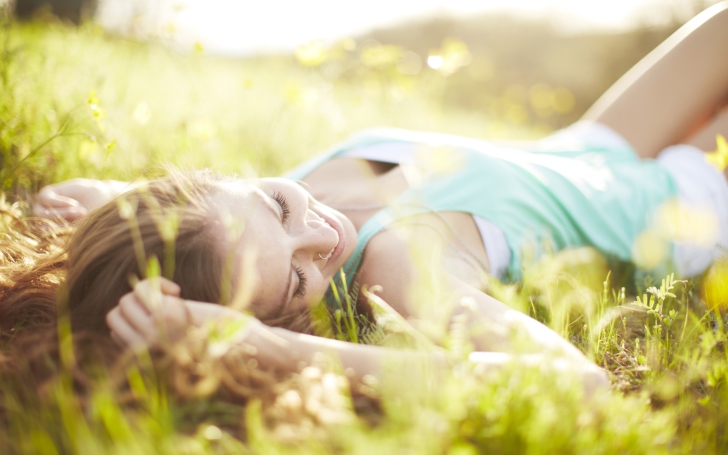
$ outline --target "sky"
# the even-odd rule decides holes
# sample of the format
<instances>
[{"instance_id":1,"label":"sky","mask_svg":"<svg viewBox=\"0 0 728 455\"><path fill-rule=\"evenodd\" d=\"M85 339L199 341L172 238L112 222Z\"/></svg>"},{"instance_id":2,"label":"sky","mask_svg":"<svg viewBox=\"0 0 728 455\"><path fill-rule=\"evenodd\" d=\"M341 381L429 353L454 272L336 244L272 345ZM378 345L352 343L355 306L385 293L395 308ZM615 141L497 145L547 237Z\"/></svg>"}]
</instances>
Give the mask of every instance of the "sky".
<instances>
[{"instance_id":1,"label":"sky","mask_svg":"<svg viewBox=\"0 0 728 455\"><path fill-rule=\"evenodd\" d=\"M572 32L590 28L618 29L628 27L640 21L659 21L666 15L664 5L685 0L363 0L112 0L106 0L101 9L100 20L111 28L119 27L132 16L138 25L145 22L147 27L164 29L184 43L200 42L208 51L232 54L245 54L294 49L298 45L315 40L331 40L358 35L371 29L413 19L436 15L466 15L489 11L505 11L515 15L556 18L564 30Z\"/></svg>"}]
</instances>

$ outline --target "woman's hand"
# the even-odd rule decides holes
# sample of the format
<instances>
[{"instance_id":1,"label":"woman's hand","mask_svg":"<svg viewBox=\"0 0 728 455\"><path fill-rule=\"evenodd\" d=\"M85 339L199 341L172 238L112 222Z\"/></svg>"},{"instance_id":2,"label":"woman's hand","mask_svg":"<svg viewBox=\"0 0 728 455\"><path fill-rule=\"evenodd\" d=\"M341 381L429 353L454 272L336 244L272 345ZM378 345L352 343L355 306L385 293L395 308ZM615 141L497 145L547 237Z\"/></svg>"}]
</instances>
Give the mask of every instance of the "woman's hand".
<instances>
[{"instance_id":1,"label":"woman's hand","mask_svg":"<svg viewBox=\"0 0 728 455\"><path fill-rule=\"evenodd\" d=\"M77 178L44 187L39 192L33 210L34 215L52 219L63 219L67 221L73 221L81 217L90 211L102 205L122 193L125 189L130 188L130 184L126 182L108 180L104 181L91 179Z\"/></svg>"},{"instance_id":2,"label":"woman's hand","mask_svg":"<svg viewBox=\"0 0 728 455\"><path fill-rule=\"evenodd\" d=\"M252 317L218 304L198 302L181 299L179 286L173 282L163 278L142 280L135 286L133 291L125 295L119 300L119 304L107 314L106 321L111 331L111 336L122 345L134 347L151 345L162 340L173 341L182 337L190 326L201 326L212 320L221 320L247 319L246 327L263 325Z\"/></svg>"}]
</instances>

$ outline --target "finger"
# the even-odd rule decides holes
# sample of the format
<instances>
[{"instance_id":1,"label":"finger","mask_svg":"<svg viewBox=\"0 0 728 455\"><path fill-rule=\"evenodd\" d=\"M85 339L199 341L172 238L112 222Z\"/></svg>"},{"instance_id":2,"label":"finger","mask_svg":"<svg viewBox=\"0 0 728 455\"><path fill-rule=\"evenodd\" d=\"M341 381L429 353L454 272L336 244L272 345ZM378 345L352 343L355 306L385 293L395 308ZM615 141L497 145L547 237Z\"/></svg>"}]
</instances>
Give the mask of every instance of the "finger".
<instances>
[{"instance_id":1,"label":"finger","mask_svg":"<svg viewBox=\"0 0 728 455\"><path fill-rule=\"evenodd\" d=\"M121 314L119 307L117 306L108 313L106 317L107 324L111 330L112 334L115 334L115 338L121 341L125 346L134 347L147 345L147 340L130 325Z\"/></svg>"},{"instance_id":2,"label":"finger","mask_svg":"<svg viewBox=\"0 0 728 455\"><path fill-rule=\"evenodd\" d=\"M112 339L118 346L122 347L126 347L126 343L114 332L112 331L110 334L110 335Z\"/></svg>"},{"instance_id":3,"label":"finger","mask_svg":"<svg viewBox=\"0 0 728 455\"><path fill-rule=\"evenodd\" d=\"M129 305L134 305L138 306L140 310L144 311L148 316L151 316L151 313L147 307L141 302L133 291L123 295L119 300L118 306L124 305L128 306Z\"/></svg>"},{"instance_id":4,"label":"finger","mask_svg":"<svg viewBox=\"0 0 728 455\"><path fill-rule=\"evenodd\" d=\"M136 298L145 306L147 310L153 313L161 310L162 300L162 296L160 280L159 278L148 278L135 284L133 288L133 292Z\"/></svg>"},{"instance_id":5,"label":"finger","mask_svg":"<svg viewBox=\"0 0 728 455\"><path fill-rule=\"evenodd\" d=\"M184 335L191 324L191 318L184 301L175 297L165 296L163 299L163 309L161 315L161 321L158 322L160 331L170 340L175 340Z\"/></svg>"},{"instance_id":6,"label":"finger","mask_svg":"<svg viewBox=\"0 0 728 455\"><path fill-rule=\"evenodd\" d=\"M64 219L68 221L73 221L83 216L88 212L84 207L47 207L37 203L33 207L33 211L34 215L50 219Z\"/></svg>"},{"instance_id":7,"label":"finger","mask_svg":"<svg viewBox=\"0 0 728 455\"><path fill-rule=\"evenodd\" d=\"M144 306L135 298L133 294L128 294L120 299L118 307L122 315L128 324L132 326L134 330L141 334L148 339L154 338L156 334L156 330L155 323L151 314L147 312Z\"/></svg>"},{"instance_id":8,"label":"finger","mask_svg":"<svg viewBox=\"0 0 728 455\"><path fill-rule=\"evenodd\" d=\"M44 205L51 207L75 207L80 206L80 202L75 199L58 194L53 188L52 186L43 187L38 194L38 200Z\"/></svg>"},{"instance_id":9,"label":"finger","mask_svg":"<svg viewBox=\"0 0 728 455\"><path fill-rule=\"evenodd\" d=\"M155 277L142 280L134 285L134 293L137 297L146 307L150 311L155 308L158 308L161 304L162 297L165 295L175 297L179 297L181 292L181 287L172 281L162 277Z\"/></svg>"},{"instance_id":10,"label":"finger","mask_svg":"<svg viewBox=\"0 0 728 455\"><path fill-rule=\"evenodd\" d=\"M180 296L181 290L180 286L174 282L163 277L160 277L160 284L161 290L163 294L178 297Z\"/></svg>"}]
</instances>

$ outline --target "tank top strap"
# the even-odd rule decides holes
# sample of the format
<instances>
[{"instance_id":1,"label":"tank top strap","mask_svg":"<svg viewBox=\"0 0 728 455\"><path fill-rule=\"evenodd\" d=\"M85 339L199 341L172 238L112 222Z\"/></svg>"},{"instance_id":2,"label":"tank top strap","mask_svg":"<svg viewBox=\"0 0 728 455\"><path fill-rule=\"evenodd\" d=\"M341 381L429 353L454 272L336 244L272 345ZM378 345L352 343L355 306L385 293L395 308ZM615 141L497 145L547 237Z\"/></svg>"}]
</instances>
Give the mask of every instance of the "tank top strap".
<instances>
[{"instance_id":1,"label":"tank top strap","mask_svg":"<svg viewBox=\"0 0 728 455\"><path fill-rule=\"evenodd\" d=\"M368 243L372 238L395 220L393 213L390 208L384 208L377 213L364 224L359 231L355 250L341 269L339 273L334 276L332 285L330 286L325 295L326 304L331 310L341 309L344 297L349 296L355 303L358 292L358 286L354 284L354 278L361 264L365 248Z\"/></svg>"}]
</instances>

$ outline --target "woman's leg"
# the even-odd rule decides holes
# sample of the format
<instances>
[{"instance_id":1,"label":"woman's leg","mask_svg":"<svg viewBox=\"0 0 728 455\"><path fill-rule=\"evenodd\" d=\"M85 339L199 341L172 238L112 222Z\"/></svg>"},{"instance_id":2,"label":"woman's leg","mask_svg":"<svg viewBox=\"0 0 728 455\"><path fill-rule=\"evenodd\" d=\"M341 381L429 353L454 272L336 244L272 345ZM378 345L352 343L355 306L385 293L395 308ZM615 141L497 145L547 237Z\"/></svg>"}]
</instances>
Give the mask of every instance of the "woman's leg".
<instances>
[{"instance_id":1,"label":"woman's leg","mask_svg":"<svg viewBox=\"0 0 728 455\"><path fill-rule=\"evenodd\" d=\"M700 130L686 140L685 142L698 148L704 151L712 151L716 150L717 143L716 138L719 134L728 139L728 107L726 107L705 124Z\"/></svg>"},{"instance_id":2,"label":"woman's leg","mask_svg":"<svg viewBox=\"0 0 728 455\"><path fill-rule=\"evenodd\" d=\"M610 127L622 135L635 149L641 157L655 157L663 148L686 140L689 133L728 96L728 1L724 1L704 11L690 21L644 58L613 85L582 118L597 121Z\"/></svg>"}]
</instances>

